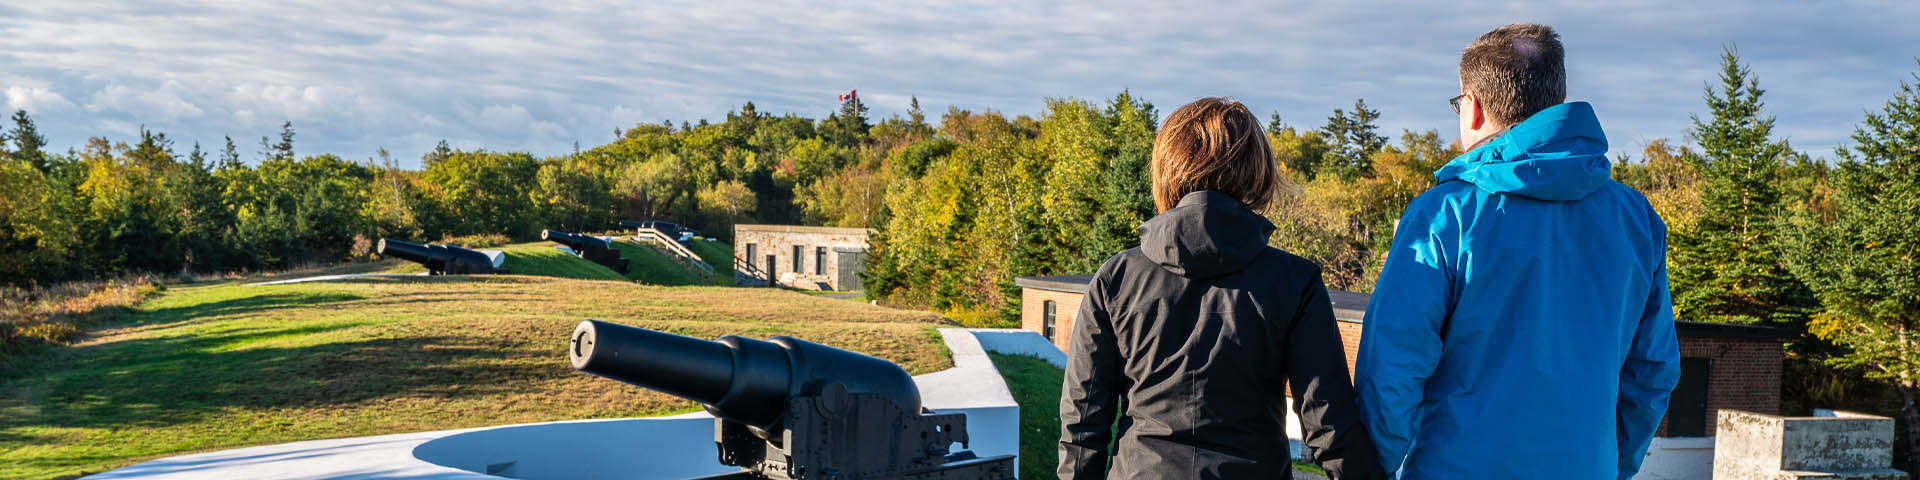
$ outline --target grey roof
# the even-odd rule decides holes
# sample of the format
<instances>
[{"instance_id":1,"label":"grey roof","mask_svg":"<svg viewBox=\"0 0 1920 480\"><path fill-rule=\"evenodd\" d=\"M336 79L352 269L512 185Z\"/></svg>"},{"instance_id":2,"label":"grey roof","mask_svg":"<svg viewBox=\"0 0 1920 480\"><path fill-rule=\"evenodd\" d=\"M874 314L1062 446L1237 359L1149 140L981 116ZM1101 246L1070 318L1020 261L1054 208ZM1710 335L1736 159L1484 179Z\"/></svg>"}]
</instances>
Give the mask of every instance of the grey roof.
<instances>
[{"instance_id":1,"label":"grey roof","mask_svg":"<svg viewBox=\"0 0 1920 480\"><path fill-rule=\"evenodd\" d=\"M1083 274L1081 275L1030 276L1016 278L1015 282L1019 287L1070 293L1084 294L1092 279L1093 274Z\"/></svg>"}]
</instances>

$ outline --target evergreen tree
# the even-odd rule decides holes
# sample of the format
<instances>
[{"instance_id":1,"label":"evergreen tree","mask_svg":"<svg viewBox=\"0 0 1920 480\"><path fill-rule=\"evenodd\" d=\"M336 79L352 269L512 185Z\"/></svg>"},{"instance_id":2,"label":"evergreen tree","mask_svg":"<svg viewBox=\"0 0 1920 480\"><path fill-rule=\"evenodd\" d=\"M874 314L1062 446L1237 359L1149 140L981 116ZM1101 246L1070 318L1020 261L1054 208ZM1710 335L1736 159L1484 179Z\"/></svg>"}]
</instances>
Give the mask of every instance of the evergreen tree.
<instances>
[{"instance_id":1,"label":"evergreen tree","mask_svg":"<svg viewBox=\"0 0 1920 480\"><path fill-rule=\"evenodd\" d=\"M926 126L925 115L917 99L917 96L910 97L909 119L912 126Z\"/></svg>"},{"instance_id":2,"label":"evergreen tree","mask_svg":"<svg viewBox=\"0 0 1920 480\"><path fill-rule=\"evenodd\" d=\"M276 157L290 160L295 158L293 147L294 131L290 121L286 121L283 125L282 131L280 135L280 142L273 145L274 154Z\"/></svg>"},{"instance_id":3,"label":"evergreen tree","mask_svg":"<svg viewBox=\"0 0 1920 480\"><path fill-rule=\"evenodd\" d=\"M232 211L221 201L226 182L215 172L226 167L209 161L197 141L183 170L184 180L181 193L184 209L181 221L181 241L185 256L184 268L190 271L221 271L238 267L227 263L228 251L232 245L224 239L234 221Z\"/></svg>"},{"instance_id":4,"label":"evergreen tree","mask_svg":"<svg viewBox=\"0 0 1920 480\"><path fill-rule=\"evenodd\" d=\"M1903 82L1900 92L1878 113L1868 113L1863 126L1855 128L1853 151L1839 150L1842 160L1834 172L1835 186L1830 212L1794 211L1782 233L1793 254L1785 261L1795 276L1815 291L1824 308L1808 323L1811 333L1848 348L1847 352L1830 360L1838 366L1866 371L1869 378L1892 381L1901 393L1907 438L1920 438L1920 322L1920 248L1920 235L1914 235L1914 225L1920 222L1920 87ZM1909 441L1905 464L1920 465L1920 442Z\"/></svg>"},{"instance_id":5,"label":"evergreen tree","mask_svg":"<svg viewBox=\"0 0 1920 480\"><path fill-rule=\"evenodd\" d=\"M436 165L447 160L452 156L453 152L448 143L445 139L441 139L436 145L434 149L426 154L422 158L423 170L431 169Z\"/></svg>"},{"instance_id":6,"label":"evergreen tree","mask_svg":"<svg viewBox=\"0 0 1920 480\"><path fill-rule=\"evenodd\" d=\"M830 142L836 145L847 146L855 146L860 144L866 137L871 126L866 115L868 111L860 98L856 97L842 103L840 111L830 116L822 122L821 134Z\"/></svg>"},{"instance_id":7,"label":"evergreen tree","mask_svg":"<svg viewBox=\"0 0 1920 480\"><path fill-rule=\"evenodd\" d=\"M10 138L14 143L13 153L14 157L27 161L42 172L47 172L52 166L47 154L43 150L47 143L47 139L37 131L36 124L23 108L16 111L12 118L14 125L13 130L4 134L0 138Z\"/></svg>"},{"instance_id":8,"label":"evergreen tree","mask_svg":"<svg viewBox=\"0 0 1920 480\"><path fill-rule=\"evenodd\" d=\"M223 171L237 169L243 166L240 160L239 155L235 144L230 136L224 136L224 147L221 154L219 169Z\"/></svg>"},{"instance_id":9,"label":"evergreen tree","mask_svg":"<svg viewBox=\"0 0 1920 480\"><path fill-rule=\"evenodd\" d=\"M1362 99L1357 99L1352 113L1336 108L1322 128L1330 147L1324 155L1321 164L1336 171L1344 178L1349 179L1372 175L1371 157L1386 147L1388 139L1378 133L1377 121L1380 116L1379 111L1368 108Z\"/></svg>"},{"instance_id":10,"label":"evergreen tree","mask_svg":"<svg viewBox=\"0 0 1920 480\"><path fill-rule=\"evenodd\" d=\"M1736 52L1730 48L1723 53L1719 88L1706 87L1704 96L1711 115L1707 118L1693 117L1693 134L1699 142L1705 180L1702 196L1703 211L1694 228L1674 234L1669 262L1676 316L1682 320L1798 327L1814 303L1811 293L1785 270L1775 226L1770 220L1781 207L1781 196L1776 189L1788 150L1784 144L1770 138L1774 118L1761 116L1763 91L1755 75L1738 60Z\"/></svg>"}]
</instances>

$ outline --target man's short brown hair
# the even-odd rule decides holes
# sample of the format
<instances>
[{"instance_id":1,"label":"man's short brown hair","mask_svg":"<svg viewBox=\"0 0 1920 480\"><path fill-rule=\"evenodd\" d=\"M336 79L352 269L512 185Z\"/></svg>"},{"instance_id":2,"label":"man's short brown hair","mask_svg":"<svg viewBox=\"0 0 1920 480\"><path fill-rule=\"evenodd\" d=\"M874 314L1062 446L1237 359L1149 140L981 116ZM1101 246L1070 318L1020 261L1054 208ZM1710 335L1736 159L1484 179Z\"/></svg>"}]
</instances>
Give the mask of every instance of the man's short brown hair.
<instances>
[{"instance_id":1,"label":"man's short brown hair","mask_svg":"<svg viewBox=\"0 0 1920 480\"><path fill-rule=\"evenodd\" d=\"M1460 77L1464 93L1474 95L1489 118L1497 124L1510 125L1520 122L1544 109L1564 102L1566 94L1563 47L1556 32L1551 27L1535 24L1510 24L1495 29L1480 36L1464 50L1460 63Z\"/></svg>"},{"instance_id":2,"label":"man's short brown hair","mask_svg":"<svg viewBox=\"0 0 1920 480\"><path fill-rule=\"evenodd\" d=\"M1279 177L1267 139L1256 117L1240 102L1209 96L1181 107L1168 116L1156 135L1151 162L1153 196L1158 211L1170 210L1188 193L1205 190L1217 191L1235 198L1254 209L1262 209L1271 203Z\"/></svg>"}]
</instances>

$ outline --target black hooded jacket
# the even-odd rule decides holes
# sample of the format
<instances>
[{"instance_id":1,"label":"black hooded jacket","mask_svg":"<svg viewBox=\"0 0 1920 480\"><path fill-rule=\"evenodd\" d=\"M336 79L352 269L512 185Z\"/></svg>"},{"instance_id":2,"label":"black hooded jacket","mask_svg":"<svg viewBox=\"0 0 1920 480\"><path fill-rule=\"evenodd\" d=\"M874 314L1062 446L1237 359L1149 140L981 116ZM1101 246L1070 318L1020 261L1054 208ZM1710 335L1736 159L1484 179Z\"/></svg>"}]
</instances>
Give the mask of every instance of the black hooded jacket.
<instances>
[{"instance_id":1,"label":"black hooded jacket","mask_svg":"<svg viewBox=\"0 0 1920 480\"><path fill-rule=\"evenodd\" d=\"M1228 195L1205 191L1188 194L1175 207L1142 224L1142 246L1110 258L1093 278L1075 321L1061 402L1060 478L1291 478L1289 443L1285 433L1285 393L1289 384L1312 457L1336 479L1377 479L1379 465L1361 422L1328 295L1316 264L1266 245L1275 226ZM1119 442L1110 453L1117 416Z\"/></svg>"}]
</instances>

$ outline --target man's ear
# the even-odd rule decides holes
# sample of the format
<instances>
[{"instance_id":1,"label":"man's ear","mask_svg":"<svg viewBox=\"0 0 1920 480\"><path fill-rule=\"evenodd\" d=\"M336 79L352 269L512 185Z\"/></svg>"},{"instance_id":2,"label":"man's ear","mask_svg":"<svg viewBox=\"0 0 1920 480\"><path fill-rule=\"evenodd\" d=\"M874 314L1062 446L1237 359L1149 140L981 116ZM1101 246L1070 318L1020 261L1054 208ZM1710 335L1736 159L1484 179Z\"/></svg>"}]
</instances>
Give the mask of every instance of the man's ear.
<instances>
[{"instance_id":1,"label":"man's ear","mask_svg":"<svg viewBox=\"0 0 1920 480\"><path fill-rule=\"evenodd\" d=\"M1481 130L1484 126L1487 120L1484 112L1477 96L1473 95L1469 95L1466 99L1471 104L1468 108L1471 112L1470 125L1470 129L1477 131Z\"/></svg>"}]
</instances>

